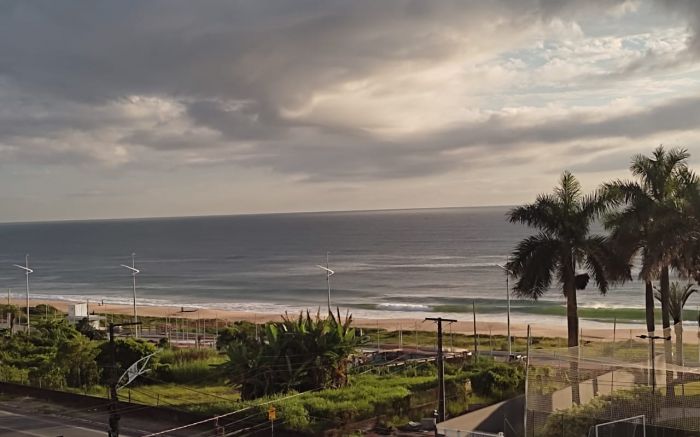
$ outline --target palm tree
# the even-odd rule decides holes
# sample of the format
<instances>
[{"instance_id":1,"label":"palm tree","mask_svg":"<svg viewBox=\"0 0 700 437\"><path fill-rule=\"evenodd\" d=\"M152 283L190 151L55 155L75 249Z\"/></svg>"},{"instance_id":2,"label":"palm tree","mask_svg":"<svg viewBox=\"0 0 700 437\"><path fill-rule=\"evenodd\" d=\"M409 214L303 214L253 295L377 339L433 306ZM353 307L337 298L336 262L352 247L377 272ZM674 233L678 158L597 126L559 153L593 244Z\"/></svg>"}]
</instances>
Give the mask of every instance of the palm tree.
<instances>
[{"instance_id":1,"label":"palm tree","mask_svg":"<svg viewBox=\"0 0 700 437\"><path fill-rule=\"evenodd\" d=\"M681 286L678 282L674 282L670 285L669 300L669 310L670 316L673 320L676 336L676 364L683 366L683 309L689 297L694 293L699 291L694 288L692 282ZM655 295L656 300L661 300L661 294L658 290Z\"/></svg>"},{"instance_id":2,"label":"palm tree","mask_svg":"<svg viewBox=\"0 0 700 437\"><path fill-rule=\"evenodd\" d=\"M683 253L688 246L688 233L693 230L694 224L685 211L690 198L696 196L698 179L687 167L688 152L684 149L675 148L667 151L660 145L653 152L651 157L635 155L629 168L638 181L626 181L618 180L603 185L601 198L611 207L625 207L616 210L606 218L606 227L612 230L612 240L618 246L623 248L629 258L641 251L641 265L640 278L645 281L647 320L647 329L653 333L653 297L652 280L659 279L659 286L665 356L667 362L672 363L672 352L669 301L669 267L682 264ZM667 372L667 393L672 396L671 374Z\"/></svg>"},{"instance_id":3,"label":"palm tree","mask_svg":"<svg viewBox=\"0 0 700 437\"><path fill-rule=\"evenodd\" d=\"M602 294L607 293L610 279L626 279L629 275L629 266L619 260L605 237L589 234L590 224L602 210L603 206L595 196L583 196L579 182L570 172L564 172L553 194L540 194L534 203L514 208L508 214L510 222L524 224L539 230L538 234L529 237L520 242L512 253L508 268L517 279L514 291L517 296L538 299L549 289L555 276L566 299L567 311L568 347L579 346L579 323L577 307L577 289L583 289L591 276ZM572 361L572 372L574 379L572 386L572 397L575 404L580 402L577 380L577 367ZM584 268L587 272L577 275L577 268Z\"/></svg>"}]
</instances>

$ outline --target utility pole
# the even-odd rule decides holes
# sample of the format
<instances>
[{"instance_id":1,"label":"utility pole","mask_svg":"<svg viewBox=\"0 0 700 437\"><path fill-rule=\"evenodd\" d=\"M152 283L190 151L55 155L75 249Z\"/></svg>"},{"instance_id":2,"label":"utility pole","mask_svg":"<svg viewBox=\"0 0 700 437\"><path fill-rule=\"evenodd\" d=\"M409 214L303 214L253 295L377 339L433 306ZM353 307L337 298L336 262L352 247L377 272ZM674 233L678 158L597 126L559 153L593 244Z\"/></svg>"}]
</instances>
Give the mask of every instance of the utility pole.
<instances>
[{"instance_id":1,"label":"utility pole","mask_svg":"<svg viewBox=\"0 0 700 437\"><path fill-rule=\"evenodd\" d=\"M477 329L476 318L475 303L473 300L472 304L473 314L473 323L474 345L474 358L478 357L478 346Z\"/></svg>"},{"instance_id":2,"label":"utility pole","mask_svg":"<svg viewBox=\"0 0 700 437\"><path fill-rule=\"evenodd\" d=\"M141 322L132 322L119 324L109 323L109 338L111 353L111 358L112 364L111 368L110 389L110 413L108 423L108 437L119 437L119 424L120 416L117 412L118 408L118 401L117 386L118 382L117 378L116 353L116 347L114 339L114 328L116 327L134 325L139 325Z\"/></svg>"},{"instance_id":3,"label":"utility pole","mask_svg":"<svg viewBox=\"0 0 700 437\"><path fill-rule=\"evenodd\" d=\"M452 323L457 322L457 320L451 319L446 319L439 317L435 318L427 318L424 320L437 322L437 327L438 347L437 354L438 390L439 395L438 404L438 416L437 421L442 422L446 419L445 408L446 407L445 400L444 368L443 347L443 333L442 324L443 322Z\"/></svg>"}]
</instances>

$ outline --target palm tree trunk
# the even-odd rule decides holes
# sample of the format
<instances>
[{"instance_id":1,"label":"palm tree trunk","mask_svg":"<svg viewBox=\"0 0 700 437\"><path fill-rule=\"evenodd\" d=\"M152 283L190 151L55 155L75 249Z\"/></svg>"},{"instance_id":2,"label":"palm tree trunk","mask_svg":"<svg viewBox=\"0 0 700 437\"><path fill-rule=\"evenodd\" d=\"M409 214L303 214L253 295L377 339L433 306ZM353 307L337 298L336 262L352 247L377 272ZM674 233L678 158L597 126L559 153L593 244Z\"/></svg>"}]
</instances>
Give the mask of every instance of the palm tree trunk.
<instances>
[{"instance_id":1,"label":"palm tree trunk","mask_svg":"<svg viewBox=\"0 0 700 437\"><path fill-rule=\"evenodd\" d=\"M573 273L570 280L565 285L565 291L567 303L567 318L568 340L568 345L570 353L570 365L572 396L572 402L576 405L580 404L580 393L578 369L578 360L577 356L573 356L572 348L578 348L579 344L579 322L577 310L577 300L576 291Z\"/></svg>"},{"instance_id":2,"label":"palm tree trunk","mask_svg":"<svg viewBox=\"0 0 700 437\"><path fill-rule=\"evenodd\" d=\"M676 364L681 367L684 363L683 356L683 330L682 319L674 324L674 327L676 339Z\"/></svg>"},{"instance_id":3,"label":"palm tree trunk","mask_svg":"<svg viewBox=\"0 0 700 437\"><path fill-rule=\"evenodd\" d=\"M649 361L648 377L649 385L652 385L651 369L653 369L652 362L655 359L652 354L653 346L652 344L654 340L650 337L654 337L655 327L654 300L654 293L652 281L645 281L645 310L647 330L647 334L649 338L649 347L648 351Z\"/></svg>"},{"instance_id":4,"label":"palm tree trunk","mask_svg":"<svg viewBox=\"0 0 700 437\"><path fill-rule=\"evenodd\" d=\"M673 363L671 336L670 317L670 296L669 270L668 266L665 266L661 269L660 284L662 323L664 340L665 363L666 361L667 366ZM673 397L674 393L672 384L673 382L673 371L666 371L666 394L668 398Z\"/></svg>"}]
</instances>

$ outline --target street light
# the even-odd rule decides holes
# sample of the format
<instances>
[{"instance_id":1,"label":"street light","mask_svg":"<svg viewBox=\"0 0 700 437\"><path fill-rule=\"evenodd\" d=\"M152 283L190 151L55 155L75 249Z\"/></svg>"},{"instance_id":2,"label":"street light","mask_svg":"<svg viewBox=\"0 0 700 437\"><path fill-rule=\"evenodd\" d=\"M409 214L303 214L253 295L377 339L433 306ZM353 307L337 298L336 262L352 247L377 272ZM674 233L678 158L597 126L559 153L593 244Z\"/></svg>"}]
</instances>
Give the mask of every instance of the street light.
<instances>
[{"instance_id":1,"label":"street light","mask_svg":"<svg viewBox=\"0 0 700 437\"><path fill-rule=\"evenodd\" d=\"M636 337L644 340L645 339L651 339L652 371L652 386L654 392L656 388L655 360L655 340L661 339L669 341L671 340L671 336L663 337L665 336L651 336L643 334Z\"/></svg>"},{"instance_id":2,"label":"street light","mask_svg":"<svg viewBox=\"0 0 700 437\"><path fill-rule=\"evenodd\" d=\"M510 305L510 300L509 277L511 275L514 273L504 265L496 264L496 266L500 268L505 272L506 282L507 311L507 328L508 344L508 348L509 360L512 353L511 339L510 318L510 314L511 310Z\"/></svg>"},{"instance_id":3,"label":"street light","mask_svg":"<svg viewBox=\"0 0 700 437\"><path fill-rule=\"evenodd\" d=\"M29 274L33 273L33 270L29 268L29 256L27 253L25 256L25 266L17 265L19 264L14 264L14 267L20 268L20 269L24 270L26 278L26 306L27 328L27 333L30 334L30 321L29 298Z\"/></svg>"},{"instance_id":4,"label":"street light","mask_svg":"<svg viewBox=\"0 0 700 437\"><path fill-rule=\"evenodd\" d=\"M180 313L188 313L197 312L197 321L195 327L195 344L196 348L199 348L199 317L198 308L192 309L186 309L182 307L181 306ZM189 333L187 336L187 340L189 340Z\"/></svg>"},{"instance_id":5,"label":"street light","mask_svg":"<svg viewBox=\"0 0 700 437\"><path fill-rule=\"evenodd\" d=\"M326 272L326 276L328 289L328 309L329 313L332 313L331 306L331 291L330 278L335 272L329 268L329 252L327 252L326 255L326 266L317 265L317 268L318 267Z\"/></svg>"},{"instance_id":6,"label":"street light","mask_svg":"<svg viewBox=\"0 0 700 437\"><path fill-rule=\"evenodd\" d=\"M132 275L133 283L133 311L134 323L138 323L136 300L136 275L141 271L135 268L135 253L132 253L132 266L121 264L121 266L131 271ZM138 325L135 329L135 337L138 338Z\"/></svg>"}]
</instances>

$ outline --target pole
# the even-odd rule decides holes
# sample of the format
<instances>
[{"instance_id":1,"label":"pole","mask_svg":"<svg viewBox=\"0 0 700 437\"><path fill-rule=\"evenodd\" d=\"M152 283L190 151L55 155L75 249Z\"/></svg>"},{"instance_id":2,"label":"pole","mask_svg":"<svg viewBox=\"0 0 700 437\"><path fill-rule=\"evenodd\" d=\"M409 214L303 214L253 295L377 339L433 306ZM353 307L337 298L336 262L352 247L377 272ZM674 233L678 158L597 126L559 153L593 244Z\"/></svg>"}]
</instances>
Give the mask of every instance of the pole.
<instances>
[{"instance_id":1,"label":"pole","mask_svg":"<svg viewBox=\"0 0 700 437\"><path fill-rule=\"evenodd\" d=\"M417 322L414 322L415 341L415 348L416 352L418 352L419 346L418 337ZM699 335L699 340L700 338L700 333ZM699 319L700 321L700 318ZM700 327L700 324L699 325Z\"/></svg>"},{"instance_id":2,"label":"pole","mask_svg":"<svg viewBox=\"0 0 700 437\"><path fill-rule=\"evenodd\" d=\"M108 327L109 331L109 338L111 353L111 362L112 360L109 391L110 395L110 413L108 421L108 437L119 437L119 424L120 416L118 413L118 401L117 386L118 382L117 378L116 351L116 347L114 339L114 328L118 326L125 326L138 325L138 323L124 323L118 324L110 323Z\"/></svg>"},{"instance_id":3,"label":"pole","mask_svg":"<svg viewBox=\"0 0 700 437\"><path fill-rule=\"evenodd\" d=\"M115 324L111 323L109 325L109 339L110 345L112 366L111 367L110 390L110 410L108 436L111 437L119 437L119 424L120 416L117 412L118 406L118 402L116 374L116 348L114 338L114 330Z\"/></svg>"},{"instance_id":4,"label":"pole","mask_svg":"<svg viewBox=\"0 0 700 437\"><path fill-rule=\"evenodd\" d=\"M438 412L438 417L440 422L445 421L445 396L444 373L443 345L442 338L442 320L438 318L437 328L438 344L437 359L438 363L438 379L439 389Z\"/></svg>"},{"instance_id":5,"label":"pole","mask_svg":"<svg viewBox=\"0 0 700 437\"><path fill-rule=\"evenodd\" d=\"M7 305L10 306L11 304L11 288L8 288L7 299Z\"/></svg>"},{"instance_id":6,"label":"pole","mask_svg":"<svg viewBox=\"0 0 700 437\"><path fill-rule=\"evenodd\" d=\"M616 317L614 318L613 331L613 345L611 354L611 358L615 359L614 358L614 356L616 345ZM614 379L615 369L614 366L611 372L611 395L614 391Z\"/></svg>"},{"instance_id":7,"label":"pole","mask_svg":"<svg viewBox=\"0 0 700 437\"><path fill-rule=\"evenodd\" d=\"M132 269L134 269L132 272L132 277L133 289L132 287L133 295L133 307L134 323L138 322L137 310L136 301L136 282L135 259L135 253L132 253ZM135 333L135 337L138 338L140 333L138 331L140 327L136 326L134 331Z\"/></svg>"},{"instance_id":8,"label":"pole","mask_svg":"<svg viewBox=\"0 0 700 437\"><path fill-rule=\"evenodd\" d=\"M29 256L27 253L25 256L25 264L26 270L25 268L26 282L26 305L27 327L27 334L29 334L31 330L30 324L30 320L29 297L29 276L30 272L29 267Z\"/></svg>"},{"instance_id":9,"label":"pole","mask_svg":"<svg viewBox=\"0 0 700 437\"><path fill-rule=\"evenodd\" d=\"M453 319L444 319L440 317L435 318L426 318L425 320L433 321L437 323L437 355L438 389L438 413L437 422L443 422L446 418L446 413L445 409L446 403L445 395L444 372L443 340L443 334L442 323L445 322L452 323L457 321Z\"/></svg>"},{"instance_id":10,"label":"pole","mask_svg":"<svg viewBox=\"0 0 700 437\"><path fill-rule=\"evenodd\" d=\"M526 369L525 386L524 409L523 423L524 435L527 436L528 425L527 421L528 415L528 391L529 379L530 357L531 335L531 328L528 323L527 330L527 338L526 361Z\"/></svg>"},{"instance_id":11,"label":"pole","mask_svg":"<svg viewBox=\"0 0 700 437\"><path fill-rule=\"evenodd\" d=\"M511 311L510 297L509 280L509 271L507 270L505 271L506 281L506 285L507 307L507 324L508 346L508 351L509 359L512 354L511 333L511 323L510 319Z\"/></svg>"},{"instance_id":12,"label":"pole","mask_svg":"<svg viewBox=\"0 0 700 437\"><path fill-rule=\"evenodd\" d=\"M512 354L511 329L510 315L511 315L510 295L509 280L509 275L513 273L508 269L509 258L506 259L506 264L503 265L495 264L504 271L506 279L506 289L507 311L507 320L508 352L509 358Z\"/></svg>"},{"instance_id":13,"label":"pole","mask_svg":"<svg viewBox=\"0 0 700 437\"><path fill-rule=\"evenodd\" d=\"M379 323L379 320L376 321L377 327L377 353L379 353L381 351L380 342Z\"/></svg>"},{"instance_id":14,"label":"pole","mask_svg":"<svg viewBox=\"0 0 700 437\"><path fill-rule=\"evenodd\" d=\"M332 313L331 306L331 290L330 281L329 260L329 252L327 252L326 255L326 269L328 269L326 273L327 277L328 297L328 309L329 313Z\"/></svg>"},{"instance_id":15,"label":"pole","mask_svg":"<svg viewBox=\"0 0 700 437\"><path fill-rule=\"evenodd\" d=\"M656 388L656 383L655 362L655 336L651 336L652 340L651 344L652 350L652 389L655 396ZM653 395L652 398L653 400Z\"/></svg>"},{"instance_id":16,"label":"pole","mask_svg":"<svg viewBox=\"0 0 700 437\"><path fill-rule=\"evenodd\" d=\"M477 337L476 318L475 303L473 300L472 304L473 310L473 323L474 343L474 352L476 358L478 355L478 344Z\"/></svg>"}]
</instances>

